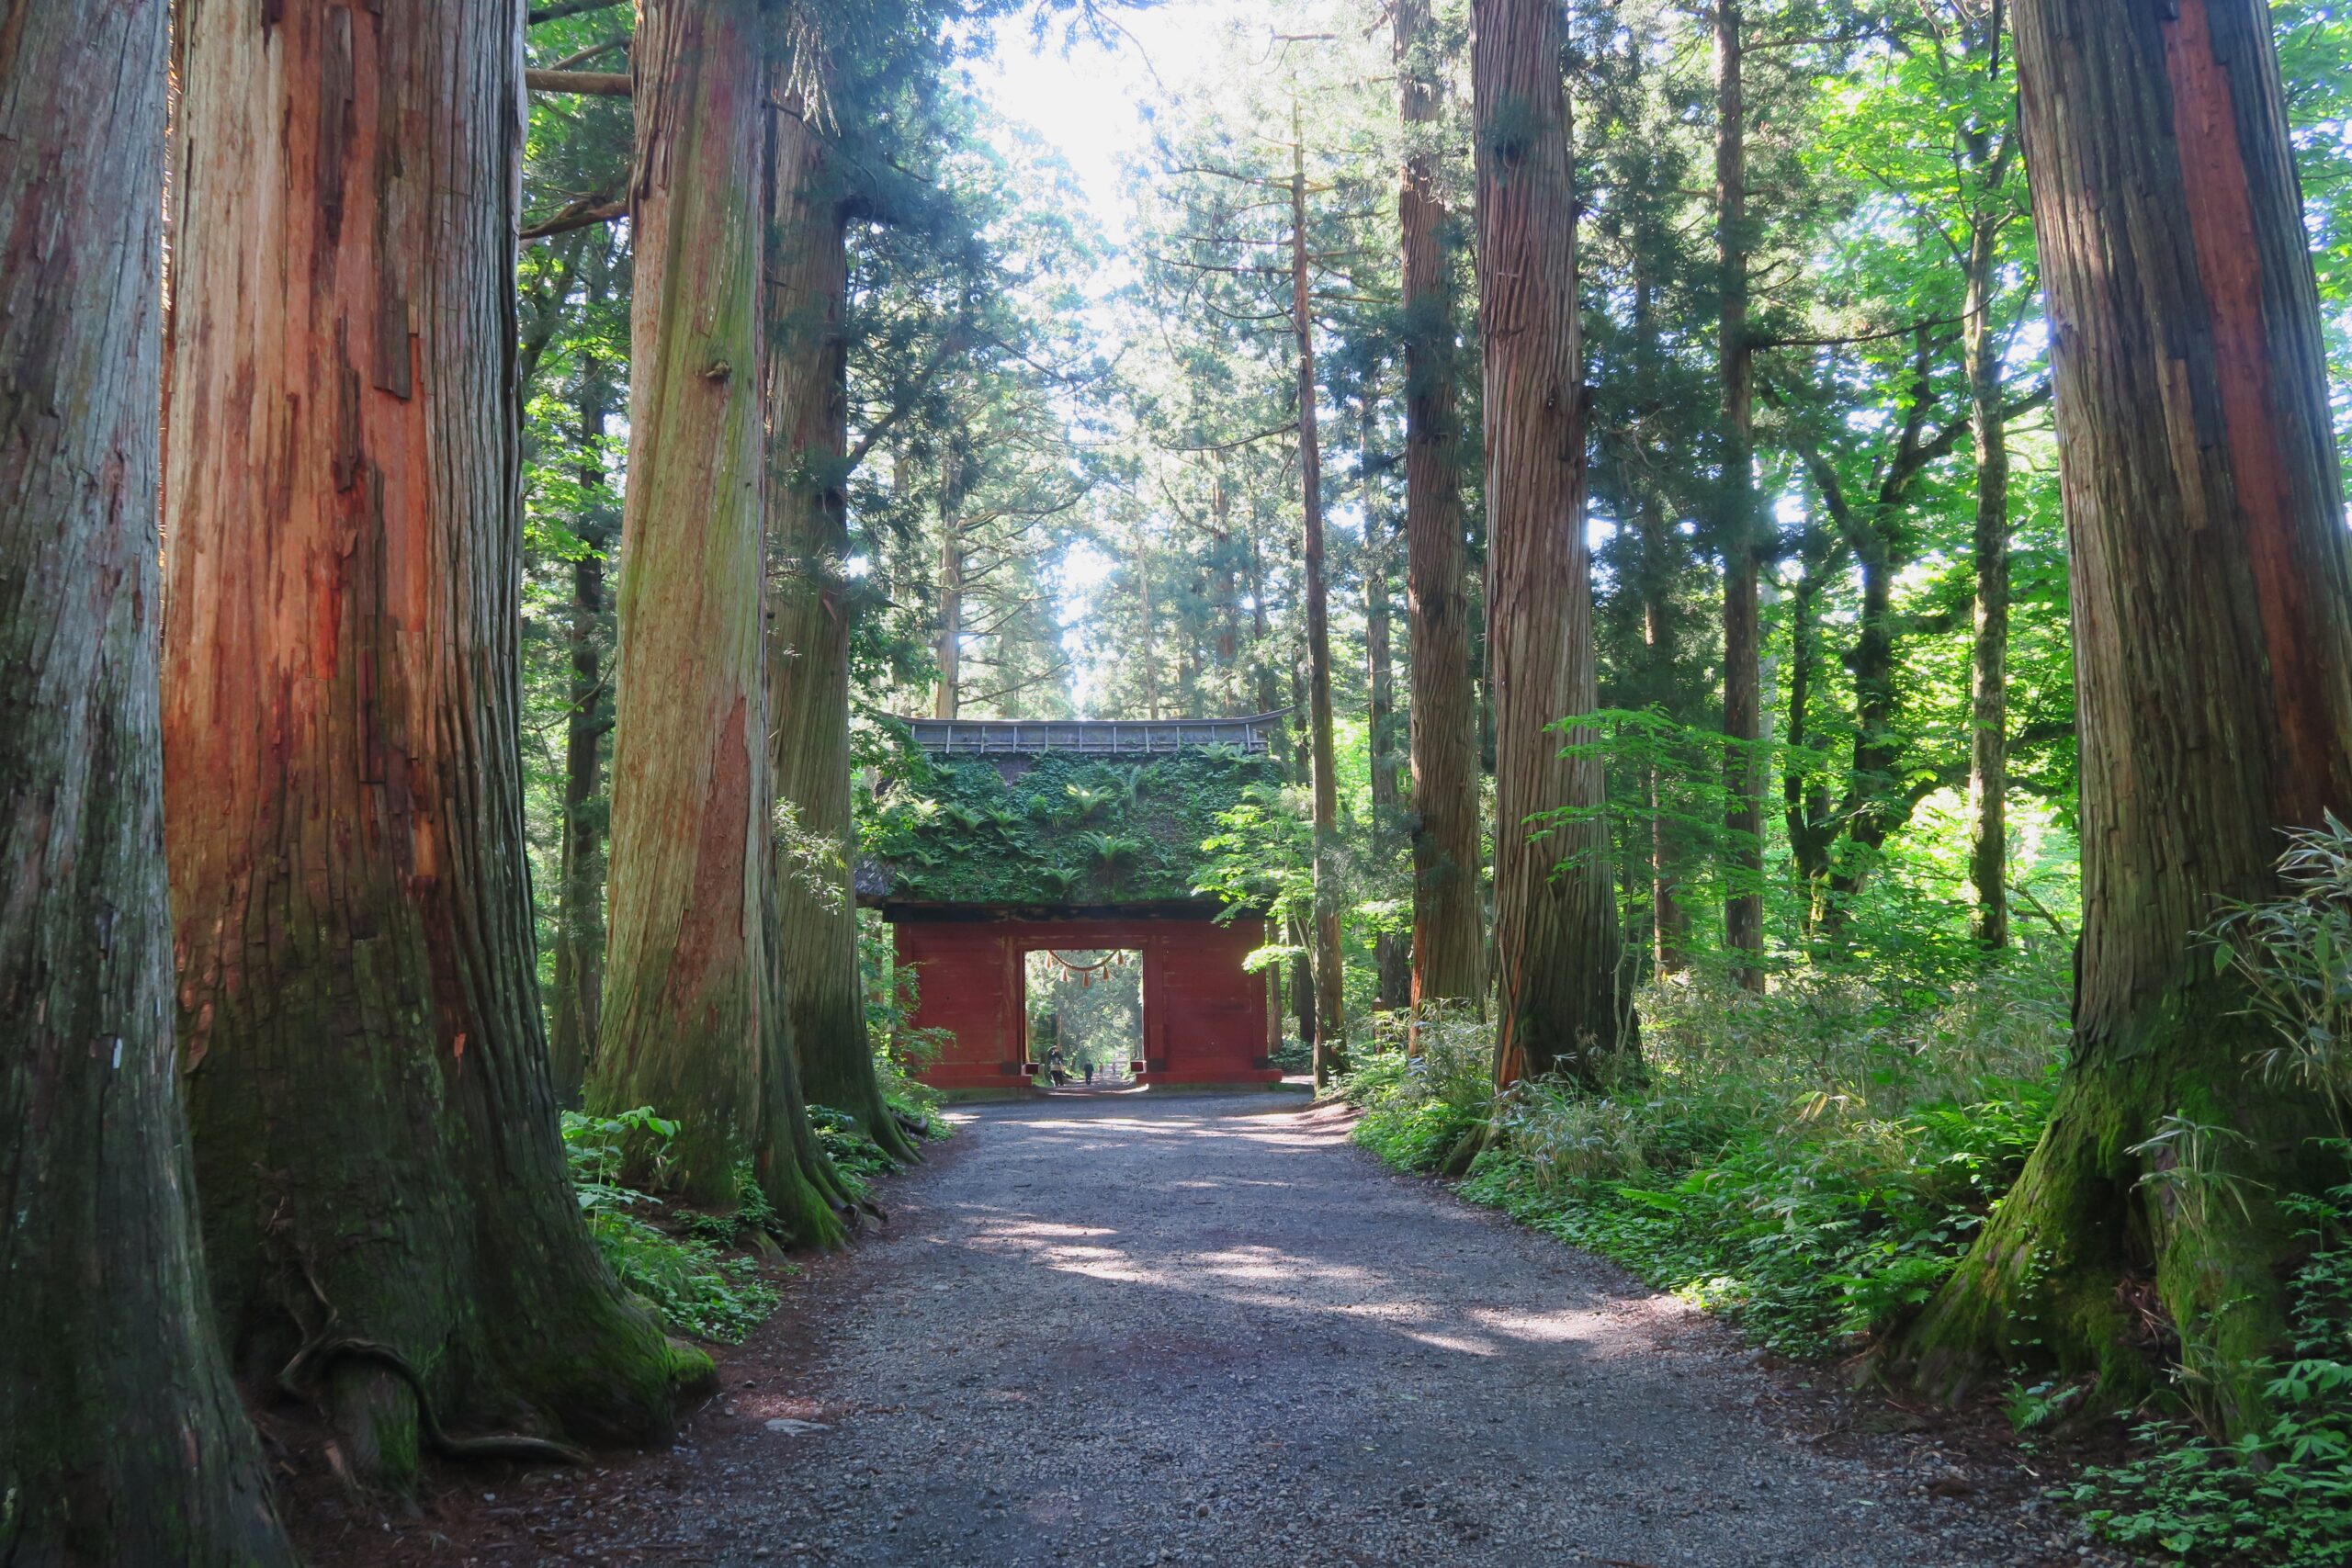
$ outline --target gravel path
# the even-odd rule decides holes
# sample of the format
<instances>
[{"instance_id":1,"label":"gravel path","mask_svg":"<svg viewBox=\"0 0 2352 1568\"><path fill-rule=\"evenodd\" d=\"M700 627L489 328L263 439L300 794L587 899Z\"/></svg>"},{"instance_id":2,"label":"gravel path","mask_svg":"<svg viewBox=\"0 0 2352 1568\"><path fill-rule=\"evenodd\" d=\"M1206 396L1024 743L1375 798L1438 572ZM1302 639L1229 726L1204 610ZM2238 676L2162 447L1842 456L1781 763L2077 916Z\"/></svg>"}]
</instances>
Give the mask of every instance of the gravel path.
<instances>
[{"instance_id":1,"label":"gravel path","mask_svg":"<svg viewBox=\"0 0 2352 1568\"><path fill-rule=\"evenodd\" d=\"M568 1537L566 1557L708 1564L1973 1564L2076 1561L2075 1541L2053 1517L1992 1502L1923 1438L1886 1439L1869 1461L1834 1456L1799 1429L1800 1413L1720 1328L1600 1262L1386 1170L1345 1142L1345 1120L1283 1097L1162 1099L1133 1095L978 1107L943 1160L899 1187L888 1231L808 1301L798 1335L812 1346L787 1375L742 1379L665 1464L659 1507L606 1495L603 1522Z\"/></svg>"}]
</instances>

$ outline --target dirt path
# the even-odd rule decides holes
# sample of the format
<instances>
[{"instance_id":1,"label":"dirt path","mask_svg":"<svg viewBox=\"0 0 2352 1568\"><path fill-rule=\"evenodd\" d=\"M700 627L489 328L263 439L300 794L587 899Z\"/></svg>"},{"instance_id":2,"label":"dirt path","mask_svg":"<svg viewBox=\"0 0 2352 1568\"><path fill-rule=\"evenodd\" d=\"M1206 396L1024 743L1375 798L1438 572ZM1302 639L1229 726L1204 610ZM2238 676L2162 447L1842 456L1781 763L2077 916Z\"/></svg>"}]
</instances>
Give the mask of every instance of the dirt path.
<instances>
[{"instance_id":1,"label":"dirt path","mask_svg":"<svg viewBox=\"0 0 2352 1568\"><path fill-rule=\"evenodd\" d=\"M514 1515L510 1541L442 1540L441 1562L992 1565L1203 1563L1223 1568L1317 1564L1986 1564L2081 1561L2058 1518L1990 1499L2019 1495L2001 1477L1955 1469L1927 1437L1881 1438L1869 1461L1838 1457L1806 1434L1820 1409L1751 1363L1720 1328L1597 1261L1381 1168L1345 1143L1342 1119L1266 1099L1118 1097L979 1107L945 1158L899 1187L889 1230L804 1292L789 1359L735 1357L729 1391L671 1454L589 1481L526 1478L474 1511Z\"/></svg>"}]
</instances>

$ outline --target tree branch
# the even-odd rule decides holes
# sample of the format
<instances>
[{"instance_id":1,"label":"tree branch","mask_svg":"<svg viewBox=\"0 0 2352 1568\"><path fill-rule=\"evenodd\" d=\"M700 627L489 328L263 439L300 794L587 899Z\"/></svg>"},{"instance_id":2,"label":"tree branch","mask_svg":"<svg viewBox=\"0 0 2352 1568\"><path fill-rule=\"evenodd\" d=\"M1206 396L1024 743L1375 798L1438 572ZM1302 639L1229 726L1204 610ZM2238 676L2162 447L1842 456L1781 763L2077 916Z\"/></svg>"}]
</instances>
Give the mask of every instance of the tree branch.
<instances>
[{"instance_id":1,"label":"tree branch","mask_svg":"<svg viewBox=\"0 0 2352 1568\"><path fill-rule=\"evenodd\" d=\"M845 455L842 473L853 472L876 445L919 400L950 359L967 349L963 322L960 318L947 331L934 353L881 418L868 425L854 446Z\"/></svg>"},{"instance_id":2,"label":"tree branch","mask_svg":"<svg viewBox=\"0 0 2352 1568\"><path fill-rule=\"evenodd\" d=\"M1298 427L1295 420L1228 442L1193 446L1159 446L1159 450L1170 452L1221 452L1234 449L1275 436L1294 433Z\"/></svg>"},{"instance_id":3,"label":"tree branch","mask_svg":"<svg viewBox=\"0 0 2352 1568\"><path fill-rule=\"evenodd\" d=\"M632 95L632 78L627 73L531 69L526 72L526 85L533 91L629 98Z\"/></svg>"},{"instance_id":4,"label":"tree branch","mask_svg":"<svg viewBox=\"0 0 2352 1568\"><path fill-rule=\"evenodd\" d=\"M518 238L526 243L599 223L612 221L627 215L628 205L627 198L595 196L577 199L544 220L522 229Z\"/></svg>"},{"instance_id":5,"label":"tree branch","mask_svg":"<svg viewBox=\"0 0 2352 1568\"><path fill-rule=\"evenodd\" d=\"M526 17L526 25L536 26L576 16L618 7L628 0L559 0L554 4L530 9Z\"/></svg>"}]
</instances>

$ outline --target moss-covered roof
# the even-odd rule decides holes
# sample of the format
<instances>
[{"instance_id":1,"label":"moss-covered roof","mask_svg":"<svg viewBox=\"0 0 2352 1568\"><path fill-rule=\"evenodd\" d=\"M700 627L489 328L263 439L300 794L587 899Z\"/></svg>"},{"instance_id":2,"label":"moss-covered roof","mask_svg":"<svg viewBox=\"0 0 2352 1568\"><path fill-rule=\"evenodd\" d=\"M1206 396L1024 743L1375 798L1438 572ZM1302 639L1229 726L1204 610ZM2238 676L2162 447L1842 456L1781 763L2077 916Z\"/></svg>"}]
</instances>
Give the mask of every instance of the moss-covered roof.
<instances>
[{"instance_id":1,"label":"moss-covered roof","mask_svg":"<svg viewBox=\"0 0 2352 1568\"><path fill-rule=\"evenodd\" d=\"M1204 857L1201 847L1251 784L1277 782L1276 765L1261 752L1215 743L1131 757L1051 750L952 755L910 750L907 775L886 789L865 826L858 884L861 896L874 902L1082 908L1193 899Z\"/></svg>"}]
</instances>

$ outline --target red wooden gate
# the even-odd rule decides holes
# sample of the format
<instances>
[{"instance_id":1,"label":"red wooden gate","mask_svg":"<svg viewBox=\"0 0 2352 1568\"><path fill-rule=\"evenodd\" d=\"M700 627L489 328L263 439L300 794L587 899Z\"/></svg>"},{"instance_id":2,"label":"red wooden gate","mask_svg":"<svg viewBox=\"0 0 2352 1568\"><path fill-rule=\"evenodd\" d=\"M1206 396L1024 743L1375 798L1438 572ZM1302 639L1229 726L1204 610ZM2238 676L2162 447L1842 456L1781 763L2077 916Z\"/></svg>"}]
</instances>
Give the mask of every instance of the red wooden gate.
<instances>
[{"instance_id":1,"label":"red wooden gate","mask_svg":"<svg viewBox=\"0 0 2352 1568\"><path fill-rule=\"evenodd\" d=\"M920 1004L914 1026L948 1030L954 1038L922 1079L943 1089L1023 1089L1023 953L1034 951L1139 950L1141 953L1144 1084L1250 1085L1278 1082L1282 1075L1266 1060L1267 990L1261 978L1243 971L1243 958L1263 942L1262 921L1146 919L900 919L894 925L897 960L919 976Z\"/></svg>"}]
</instances>

